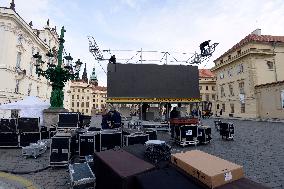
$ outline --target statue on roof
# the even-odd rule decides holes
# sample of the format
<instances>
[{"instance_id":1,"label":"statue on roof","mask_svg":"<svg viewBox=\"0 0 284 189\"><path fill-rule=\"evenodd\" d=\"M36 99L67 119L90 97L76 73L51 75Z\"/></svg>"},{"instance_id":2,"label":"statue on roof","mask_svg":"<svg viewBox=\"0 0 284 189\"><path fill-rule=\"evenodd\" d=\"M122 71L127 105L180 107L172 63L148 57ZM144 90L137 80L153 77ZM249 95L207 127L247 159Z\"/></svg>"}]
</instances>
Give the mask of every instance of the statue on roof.
<instances>
[{"instance_id":1,"label":"statue on roof","mask_svg":"<svg viewBox=\"0 0 284 189\"><path fill-rule=\"evenodd\" d=\"M10 4L10 9L14 10L15 12L15 5L14 0L12 0L12 2Z\"/></svg>"}]
</instances>

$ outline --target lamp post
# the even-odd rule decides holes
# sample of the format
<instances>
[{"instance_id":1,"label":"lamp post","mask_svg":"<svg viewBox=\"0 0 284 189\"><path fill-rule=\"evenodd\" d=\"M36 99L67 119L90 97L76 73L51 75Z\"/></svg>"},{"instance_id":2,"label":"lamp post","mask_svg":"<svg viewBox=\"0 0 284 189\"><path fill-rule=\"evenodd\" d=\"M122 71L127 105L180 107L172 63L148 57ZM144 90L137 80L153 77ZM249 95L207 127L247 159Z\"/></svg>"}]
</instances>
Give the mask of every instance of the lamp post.
<instances>
[{"instance_id":1,"label":"lamp post","mask_svg":"<svg viewBox=\"0 0 284 189\"><path fill-rule=\"evenodd\" d=\"M36 73L39 77L42 76L44 77L51 82L52 88L51 96L50 101L51 107L49 108L63 108L63 104L64 96L63 89L67 81L70 80L78 79L79 77L79 73L82 63L79 58L73 66L72 63L73 58L69 55L64 57L64 59L68 62L64 65L61 64L64 63L63 58L63 47L64 49L63 43L65 42L64 37L64 32L67 32L66 31L63 26L61 30L61 34L59 40L59 49L57 55L58 64L57 65L53 64L52 58L53 59L54 58L54 54L52 54L51 49L46 55L48 58L47 69L43 70L41 66L45 63L42 59L42 55L38 53L32 56L36 59Z\"/></svg>"}]
</instances>

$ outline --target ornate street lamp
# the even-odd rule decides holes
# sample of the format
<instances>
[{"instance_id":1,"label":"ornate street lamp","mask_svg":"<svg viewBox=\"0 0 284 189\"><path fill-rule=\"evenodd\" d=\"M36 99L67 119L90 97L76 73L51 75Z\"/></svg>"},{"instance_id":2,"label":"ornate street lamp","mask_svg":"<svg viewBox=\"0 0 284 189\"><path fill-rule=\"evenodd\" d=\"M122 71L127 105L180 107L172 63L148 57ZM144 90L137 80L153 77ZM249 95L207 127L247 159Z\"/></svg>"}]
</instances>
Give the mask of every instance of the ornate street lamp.
<instances>
[{"instance_id":1,"label":"ornate street lamp","mask_svg":"<svg viewBox=\"0 0 284 189\"><path fill-rule=\"evenodd\" d=\"M73 58L69 55L64 57L64 59L68 62L64 65L61 64L64 63L62 56L64 47L63 44L65 42L64 37L64 32L67 32L66 31L63 26L61 30L61 34L59 40L59 49L57 55L58 63L57 65L53 64L54 55L50 50L46 55L48 58L47 68L48 69L44 70L40 67L45 63L42 59L42 55L41 55L37 52L38 53L32 56L36 59L36 73L39 77L42 76L44 77L51 82L52 87L51 98L50 97L51 108L63 108L63 104L64 96L63 89L67 81L70 80L78 79L79 77L79 73L82 63L79 58L73 66L72 63Z\"/></svg>"}]
</instances>

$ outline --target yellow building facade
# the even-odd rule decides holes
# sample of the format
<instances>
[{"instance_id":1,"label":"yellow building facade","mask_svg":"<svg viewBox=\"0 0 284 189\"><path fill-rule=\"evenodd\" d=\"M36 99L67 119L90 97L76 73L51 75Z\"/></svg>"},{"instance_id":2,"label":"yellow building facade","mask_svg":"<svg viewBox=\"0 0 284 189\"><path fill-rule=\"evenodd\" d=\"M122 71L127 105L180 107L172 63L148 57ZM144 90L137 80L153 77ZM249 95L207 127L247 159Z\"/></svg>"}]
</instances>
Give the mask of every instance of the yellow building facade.
<instances>
[{"instance_id":1,"label":"yellow building facade","mask_svg":"<svg viewBox=\"0 0 284 189\"><path fill-rule=\"evenodd\" d=\"M69 87L70 88L68 97L69 99L69 105L68 107L70 112L79 112L85 115L93 115L97 113L102 113L106 108L107 88L102 86L98 86L98 82L96 77L95 74L95 69L93 69L93 70L89 83L87 78L86 65L84 71L82 78L82 79L75 81L71 81Z\"/></svg>"},{"instance_id":2,"label":"yellow building facade","mask_svg":"<svg viewBox=\"0 0 284 189\"><path fill-rule=\"evenodd\" d=\"M206 107L209 103L213 104L211 106L211 110L214 115L216 112L215 99L216 101L216 79L214 74L208 69L199 69L199 82L200 98L202 99L201 110L203 109L207 109Z\"/></svg>"},{"instance_id":3,"label":"yellow building facade","mask_svg":"<svg viewBox=\"0 0 284 189\"><path fill-rule=\"evenodd\" d=\"M257 29L234 46L214 61L215 65L211 70L216 76L216 87L217 91L216 108L219 113L224 117L256 118L260 117L258 109L256 92L255 90L255 86L278 81L284 80L284 66L283 62L284 58L284 36L279 36L261 35L261 30Z\"/></svg>"}]
</instances>

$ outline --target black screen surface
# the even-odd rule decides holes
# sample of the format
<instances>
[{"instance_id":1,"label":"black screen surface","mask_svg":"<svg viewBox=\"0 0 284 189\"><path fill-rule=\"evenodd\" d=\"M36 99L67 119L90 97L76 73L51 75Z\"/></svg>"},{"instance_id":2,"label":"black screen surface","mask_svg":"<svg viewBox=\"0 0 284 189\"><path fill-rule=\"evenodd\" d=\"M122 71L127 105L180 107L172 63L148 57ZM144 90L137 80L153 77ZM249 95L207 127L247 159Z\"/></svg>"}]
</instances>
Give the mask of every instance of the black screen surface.
<instances>
[{"instance_id":1,"label":"black screen surface","mask_svg":"<svg viewBox=\"0 0 284 189\"><path fill-rule=\"evenodd\" d=\"M183 65L167 65L145 64L108 64L108 72L107 76L108 90L108 97L118 97L125 98L129 97L152 98L199 98L199 74L197 66Z\"/></svg>"}]
</instances>

